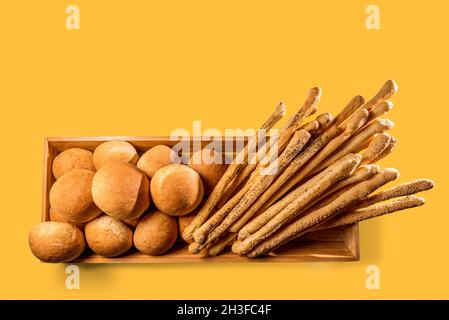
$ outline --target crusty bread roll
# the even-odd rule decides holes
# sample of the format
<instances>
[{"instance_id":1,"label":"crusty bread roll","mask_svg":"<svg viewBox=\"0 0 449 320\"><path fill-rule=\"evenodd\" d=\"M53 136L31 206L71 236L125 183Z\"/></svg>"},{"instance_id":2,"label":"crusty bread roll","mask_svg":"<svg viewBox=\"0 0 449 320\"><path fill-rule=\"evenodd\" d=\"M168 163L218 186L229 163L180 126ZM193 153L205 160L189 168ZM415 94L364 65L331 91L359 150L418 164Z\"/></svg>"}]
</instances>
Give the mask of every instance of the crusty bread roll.
<instances>
[{"instance_id":1,"label":"crusty bread roll","mask_svg":"<svg viewBox=\"0 0 449 320\"><path fill-rule=\"evenodd\" d=\"M38 259L44 262L50 262L54 263L59 262L69 262L79 257L84 250L85 246L84 234L75 226L69 223L61 222L47 221L35 225L31 230L28 237L29 244L32 252Z\"/></svg>"},{"instance_id":2,"label":"crusty bread roll","mask_svg":"<svg viewBox=\"0 0 449 320\"><path fill-rule=\"evenodd\" d=\"M133 229L135 229L137 226L141 219L141 217L134 219L123 219L122 222L123 222L127 225Z\"/></svg>"},{"instance_id":3,"label":"crusty bread roll","mask_svg":"<svg viewBox=\"0 0 449 320\"><path fill-rule=\"evenodd\" d=\"M181 216L192 212L199 204L203 197L203 185L200 177L193 169L181 164L171 164L160 169L156 172L151 181L151 194L154 203L159 210L166 214L174 216Z\"/></svg>"},{"instance_id":4,"label":"crusty bread roll","mask_svg":"<svg viewBox=\"0 0 449 320\"><path fill-rule=\"evenodd\" d=\"M106 164L110 162L117 161L128 163L135 165L138 162L139 156L136 150L133 145L128 142L120 140L111 140L98 145L93 154L93 161L95 166L97 170Z\"/></svg>"},{"instance_id":5,"label":"crusty bread roll","mask_svg":"<svg viewBox=\"0 0 449 320\"><path fill-rule=\"evenodd\" d=\"M165 214L159 211L153 211L145 215L137 226L134 233L134 244L137 249L142 252L149 255L161 255L170 249L176 241L177 237L177 225L176 218Z\"/></svg>"},{"instance_id":6,"label":"crusty bread roll","mask_svg":"<svg viewBox=\"0 0 449 320\"><path fill-rule=\"evenodd\" d=\"M201 177L203 182L206 195L210 194L226 170L228 166L226 163L226 158L223 154L212 149L202 149L202 150L195 152L191 157L188 162L188 166L197 172Z\"/></svg>"},{"instance_id":7,"label":"crusty bread roll","mask_svg":"<svg viewBox=\"0 0 449 320\"><path fill-rule=\"evenodd\" d=\"M115 257L121 255L130 249L133 244L133 232L126 224L107 215L102 215L86 224L85 231L85 235L88 246L96 253L102 256L109 257Z\"/></svg>"},{"instance_id":8,"label":"crusty bread roll","mask_svg":"<svg viewBox=\"0 0 449 320\"><path fill-rule=\"evenodd\" d=\"M87 222L95 218L101 214L101 210L94 204L91 191L92 181L95 173L85 169L73 169L60 177L53 185L50 191L49 199L51 206L55 210L59 212L62 220L74 223L82 223Z\"/></svg>"},{"instance_id":9,"label":"crusty bread roll","mask_svg":"<svg viewBox=\"0 0 449 320\"><path fill-rule=\"evenodd\" d=\"M91 171L95 171L95 167L93 161L93 156L92 152L84 149L78 148L72 148L61 152L57 155L53 161L52 168L53 175L57 179L67 172L76 169L86 169Z\"/></svg>"},{"instance_id":10,"label":"crusty bread roll","mask_svg":"<svg viewBox=\"0 0 449 320\"><path fill-rule=\"evenodd\" d=\"M104 212L114 218L119 220L126 219L135 219L142 215L145 210L149 207L150 203L149 181L145 174L134 166L124 162L111 162L100 168L95 174L92 184L92 194L95 204Z\"/></svg>"},{"instance_id":11,"label":"crusty bread roll","mask_svg":"<svg viewBox=\"0 0 449 320\"><path fill-rule=\"evenodd\" d=\"M150 178L154 177L155 172L161 168L170 164L175 163L178 157L174 151L169 147L165 145L156 145L144 153L140 158L136 166L143 171Z\"/></svg>"},{"instance_id":12,"label":"crusty bread roll","mask_svg":"<svg viewBox=\"0 0 449 320\"><path fill-rule=\"evenodd\" d=\"M62 222L70 222L68 221L67 221L65 216L56 210L52 207L50 207L49 212L49 216L51 221ZM84 230L85 224L86 223L71 223L73 224L82 230Z\"/></svg>"}]
</instances>

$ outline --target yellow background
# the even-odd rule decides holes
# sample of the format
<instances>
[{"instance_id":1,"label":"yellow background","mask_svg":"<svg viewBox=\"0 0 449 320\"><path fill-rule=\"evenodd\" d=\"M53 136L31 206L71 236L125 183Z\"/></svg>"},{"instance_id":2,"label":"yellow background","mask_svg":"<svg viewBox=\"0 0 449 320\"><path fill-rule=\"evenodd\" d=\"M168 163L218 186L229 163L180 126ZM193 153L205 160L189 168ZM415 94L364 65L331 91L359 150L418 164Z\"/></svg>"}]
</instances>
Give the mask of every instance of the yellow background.
<instances>
[{"instance_id":1,"label":"yellow background","mask_svg":"<svg viewBox=\"0 0 449 320\"><path fill-rule=\"evenodd\" d=\"M255 298L449 298L449 255L447 197L449 182L447 166L449 57L448 30L449 1L408 1L193 1L3 1L0 7L0 91L2 152L1 161L1 196L2 202L0 288L0 298ZM363 223L361 227L361 261L348 263L113 265L81 266L81 289L69 291L65 287L65 266L39 263L30 253L27 242L27 232L40 218L43 138L48 136L119 135L168 135L173 128L192 128L192 120L202 120L204 128L256 128L279 101L285 101L291 115L303 100L307 89L317 85L324 89L320 110L336 113L355 93L370 97L388 77L399 83L399 92L393 99L395 106L389 116L397 125L391 132L399 139L399 149L382 164L399 168L402 174L400 181L421 177L434 178L437 188L425 194L428 203L421 208ZM78 4L81 11L81 30L71 32L65 28L65 9L68 4ZM365 268L371 264L379 265L381 273L381 290L365 289ZM365 9L371 2L380 7L381 30L367 30Z\"/></svg>"}]
</instances>

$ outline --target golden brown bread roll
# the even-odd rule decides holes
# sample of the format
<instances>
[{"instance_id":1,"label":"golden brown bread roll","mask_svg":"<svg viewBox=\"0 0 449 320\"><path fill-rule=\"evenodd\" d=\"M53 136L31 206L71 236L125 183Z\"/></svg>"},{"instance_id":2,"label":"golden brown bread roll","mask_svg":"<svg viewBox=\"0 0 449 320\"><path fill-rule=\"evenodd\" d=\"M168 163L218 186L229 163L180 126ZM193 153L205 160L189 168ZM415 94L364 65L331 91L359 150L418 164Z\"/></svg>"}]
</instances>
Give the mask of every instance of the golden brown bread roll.
<instances>
[{"instance_id":1,"label":"golden brown bread roll","mask_svg":"<svg viewBox=\"0 0 449 320\"><path fill-rule=\"evenodd\" d=\"M101 214L101 210L94 204L91 191L92 181L95 173L85 169L73 169L60 177L53 185L50 191L49 201L54 210L58 211L62 220L74 223L82 223L87 222L95 218Z\"/></svg>"},{"instance_id":2,"label":"golden brown bread roll","mask_svg":"<svg viewBox=\"0 0 449 320\"><path fill-rule=\"evenodd\" d=\"M145 174L134 166L124 162L111 162L100 168L95 174L92 184L92 194L95 204L104 212L114 218L119 220L126 219L135 219L141 216L145 210L149 207L150 203L149 181Z\"/></svg>"},{"instance_id":3,"label":"golden brown bread roll","mask_svg":"<svg viewBox=\"0 0 449 320\"><path fill-rule=\"evenodd\" d=\"M141 217L134 219L123 219L122 221L127 225L133 229L135 229L140 221L141 219Z\"/></svg>"},{"instance_id":4,"label":"golden brown bread roll","mask_svg":"<svg viewBox=\"0 0 449 320\"><path fill-rule=\"evenodd\" d=\"M136 166L143 171L148 177L152 178L157 170L161 168L170 164L175 163L176 159L178 158L175 152L169 147L165 145L156 145L144 153L140 158Z\"/></svg>"},{"instance_id":5,"label":"golden brown bread roll","mask_svg":"<svg viewBox=\"0 0 449 320\"><path fill-rule=\"evenodd\" d=\"M78 148L70 148L58 154L53 161L52 168L53 175L57 179L67 172L68 172L74 169L86 169L92 171L96 171L93 161L93 154L89 151L84 149Z\"/></svg>"},{"instance_id":6,"label":"golden brown bread roll","mask_svg":"<svg viewBox=\"0 0 449 320\"><path fill-rule=\"evenodd\" d=\"M107 215L102 215L86 224L85 231L85 235L88 246L96 253L102 256L109 257L115 257L121 255L129 250L133 244L133 232L126 224Z\"/></svg>"},{"instance_id":7,"label":"golden brown bread roll","mask_svg":"<svg viewBox=\"0 0 449 320\"><path fill-rule=\"evenodd\" d=\"M44 262L50 262L54 263L59 262L69 262L79 257L84 250L85 246L84 234L75 226L69 223L61 222L47 221L35 225L31 230L28 237L29 244L32 252L38 259Z\"/></svg>"},{"instance_id":8,"label":"golden brown bread roll","mask_svg":"<svg viewBox=\"0 0 449 320\"><path fill-rule=\"evenodd\" d=\"M149 255L161 255L170 249L176 241L177 237L177 225L176 218L171 216L166 215L159 211L153 211L144 216L136 228L134 234L134 244L137 249L142 252Z\"/></svg>"},{"instance_id":9,"label":"golden brown bread roll","mask_svg":"<svg viewBox=\"0 0 449 320\"><path fill-rule=\"evenodd\" d=\"M70 222L66 220L65 221L66 217L52 207L50 207L49 212L49 216L51 221L62 222ZM82 230L84 230L85 224L86 223L71 223L73 224Z\"/></svg>"},{"instance_id":10,"label":"golden brown bread roll","mask_svg":"<svg viewBox=\"0 0 449 320\"><path fill-rule=\"evenodd\" d=\"M188 162L188 166L197 172L201 176L204 186L205 194L210 194L226 170L228 165L226 164L225 159L226 159L223 154L212 149L202 149L202 150L195 152L191 157Z\"/></svg>"},{"instance_id":11,"label":"golden brown bread roll","mask_svg":"<svg viewBox=\"0 0 449 320\"><path fill-rule=\"evenodd\" d=\"M200 176L193 169L181 164L171 164L160 169L156 172L151 181L151 194L154 203L159 210L166 214L174 216L181 216L190 213L198 206L202 199L204 190Z\"/></svg>"},{"instance_id":12,"label":"golden brown bread roll","mask_svg":"<svg viewBox=\"0 0 449 320\"><path fill-rule=\"evenodd\" d=\"M120 140L111 140L98 145L93 154L93 161L96 168L99 169L106 164L110 162L118 161L133 164L133 165L137 164L139 157L137 152L133 145L128 142Z\"/></svg>"}]
</instances>

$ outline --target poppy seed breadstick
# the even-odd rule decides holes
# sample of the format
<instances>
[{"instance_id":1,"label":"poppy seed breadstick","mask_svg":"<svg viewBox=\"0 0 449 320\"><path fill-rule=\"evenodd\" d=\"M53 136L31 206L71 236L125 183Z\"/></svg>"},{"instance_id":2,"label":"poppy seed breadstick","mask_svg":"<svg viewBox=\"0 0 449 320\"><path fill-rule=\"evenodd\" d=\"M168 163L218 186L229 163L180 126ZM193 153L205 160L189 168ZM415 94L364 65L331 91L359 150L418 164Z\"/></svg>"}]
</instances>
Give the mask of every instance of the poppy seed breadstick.
<instances>
[{"instance_id":1,"label":"poppy seed breadstick","mask_svg":"<svg viewBox=\"0 0 449 320\"><path fill-rule=\"evenodd\" d=\"M249 251L297 216L298 212L336 182L348 176L357 166L360 162L361 156L357 154L349 154L333 164L328 168L305 183L290 193L287 197L280 201L285 203L285 206L274 216L269 219L263 218L267 216L260 215L257 218L260 228L242 241L235 243L232 248L234 253L243 254Z\"/></svg>"},{"instance_id":2,"label":"poppy seed breadstick","mask_svg":"<svg viewBox=\"0 0 449 320\"><path fill-rule=\"evenodd\" d=\"M318 172L346 154L354 152L355 150L369 138L376 134L384 132L390 129L394 126L393 122L387 119L375 119L363 127L354 135L339 149L327 158L316 167L313 171L313 173Z\"/></svg>"},{"instance_id":3,"label":"poppy seed breadstick","mask_svg":"<svg viewBox=\"0 0 449 320\"><path fill-rule=\"evenodd\" d=\"M367 122L369 122L375 119L384 115L388 112L393 108L393 103L390 101L383 101L372 107L374 108L372 108L369 112L369 116Z\"/></svg>"},{"instance_id":4,"label":"poppy seed breadstick","mask_svg":"<svg viewBox=\"0 0 449 320\"><path fill-rule=\"evenodd\" d=\"M299 155L292 161L292 163L264 194L258 199L258 203L263 203L259 211L264 211L291 189L299 180L293 175L297 172L330 141L341 133L343 129L339 127L345 121L355 112L360 108L364 101L363 97L357 96L350 100L348 104L337 115L329 124L321 129L316 139Z\"/></svg>"},{"instance_id":5,"label":"poppy seed breadstick","mask_svg":"<svg viewBox=\"0 0 449 320\"><path fill-rule=\"evenodd\" d=\"M345 213L334 218L323 224L318 226L310 231L314 231L338 227L351 224L360 222L369 219L403 210L423 205L426 202L423 198L412 195L407 196L396 198L396 199L362 208L352 211Z\"/></svg>"},{"instance_id":6,"label":"poppy seed breadstick","mask_svg":"<svg viewBox=\"0 0 449 320\"><path fill-rule=\"evenodd\" d=\"M384 190L369 196L356 206L357 208L370 206L376 203L388 200L394 198L406 196L415 194L424 191L432 189L434 186L434 181L427 179L418 179L398 185L386 190Z\"/></svg>"},{"instance_id":7,"label":"poppy seed breadstick","mask_svg":"<svg viewBox=\"0 0 449 320\"><path fill-rule=\"evenodd\" d=\"M321 207L332 201L340 194L356 184L366 180L370 179L381 171L380 167L377 165L362 165L357 168L349 177L340 181L335 184L325 192L318 198L313 201L306 209L307 210L311 208Z\"/></svg>"},{"instance_id":8,"label":"poppy seed breadstick","mask_svg":"<svg viewBox=\"0 0 449 320\"><path fill-rule=\"evenodd\" d=\"M216 213L194 232L194 241L200 244L204 242L206 244L215 242L241 215L257 198L261 194L267 189L272 182L302 149L310 137L310 133L300 130L295 133L287 146L280 156L267 168L268 174L260 174L255 178L248 191L230 213L221 215Z\"/></svg>"},{"instance_id":9,"label":"poppy seed breadstick","mask_svg":"<svg viewBox=\"0 0 449 320\"><path fill-rule=\"evenodd\" d=\"M392 96L396 93L398 88L396 82L393 80L387 80L384 84L374 96L373 98L372 98L363 105L363 108L367 109L369 112L376 105L380 102L388 100Z\"/></svg>"},{"instance_id":10,"label":"poppy seed breadstick","mask_svg":"<svg viewBox=\"0 0 449 320\"><path fill-rule=\"evenodd\" d=\"M270 184L266 189L262 191L262 193L255 197L253 201L248 208L247 206L243 212L242 212L237 220L233 222L229 229L230 232L238 232L249 219L251 219L258 210L263 203L263 201L259 201L264 194L267 189L271 188L274 182L272 181L277 181L276 178L282 172L291 165L291 160L283 166L278 174L272 177ZM304 139L301 143L303 148L307 141ZM309 136L310 138L310 133ZM269 169L264 169L267 170Z\"/></svg>"},{"instance_id":11,"label":"poppy seed breadstick","mask_svg":"<svg viewBox=\"0 0 449 320\"><path fill-rule=\"evenodd\" d=\"M371 142L365 150L363 151L362 156L362 160L361 164L368 164L373 162L388 146L392 137L389 134L385 133L381 133L376 135L375 135Z\"/></svg>"},{"instance_id":12,"label":"poppy seed breadstick","mask_svg":"<svg viewBox=\"0 0 449 320\"><path fill-rule=\"evenodd\" d=\"M243 182L247 180L248 176L260 167L259 163L264 160L267 163L273 160L267 158L270 149L276 144L278 148L277 153L281 153L288 143L295 131L301 128L306 131L318 129L319 123L314 121L301 125L302 121L307 117L316 112L321 95L321 89L316 87L309 89L305 102L293 116L288 119L288 120L280 130L279 134L275 137L271 136L268 142L258 149L257 153L253 155L248 163L237 175L233 180L225 189L221 198L217 204L219 208L223 206L235 191ZM276 155L271 155L272 157Z\"/></svg>"},{"instance_id":13,"label":"poppy seed breadstick","mask_svg":"<svg viewBox=\"0 0 449 320\"><path fill-rule=\"evenodd\" d=\"M274 111L261 127L256 135L250 138L250 139L244 148L237 155L227 169L207 199L207 200L194 219L185 229L183 233L183 239L188 242L193 239L193 233L200 225L204 223L222 196L227 185L233 180L240 170L244 167L249 153L253 153L258 144L257 142L261 135L262 135L269 130L284 116L286 109L284 104L280 103Z\"/></svg>"},{"instance_id":14,"label":"poppy seed breadstick","mask_svg":"<svg viewBox=\"0 0 449 320\"><path fill-rule=\"evenodd\" d=\"M394 169L385 169L380 173L368 180L358 184L341 195L332 202L327 205L312 212L305 216L298 219L268 239L261 243L255 248L248 253L249 258L268 254L269 253L280 246L304 233L309 229L320 223L321 223L348 207L364 198L377 189L389 182L398 178L399 172Z\"/></svg>"},{"instance_id":15,"label":"poppy seed breadstick","mask_svg":"<svg viewBox=\"0 0 449 320\"><path fill-rule=\"evenodd\" d=\"M387 147L383 150L381 154L376 157L372 162L372 163L376 163L378 162L390 154L394 151L397 145L397 139L391 136L390 142L389 143Z\"/></svg>"},{"instance_id":16,"label":"poppy seed breadstick","mask_svg":"<svg viewBox=\"0 0 449 320\"><path fill-rule=\"evenodd\" d=\"M369 113L366 109L359 109L352 114L345 124L344 131L339 135L330 141L308 162L306 164L296 176L294 180L284 185L284 188L289 189L306 177L310 174L313 169L317 166L333 152L336 150L348 140L354 132L355 132L364 125L368 117Z\"/></svg>"}]
</instances>

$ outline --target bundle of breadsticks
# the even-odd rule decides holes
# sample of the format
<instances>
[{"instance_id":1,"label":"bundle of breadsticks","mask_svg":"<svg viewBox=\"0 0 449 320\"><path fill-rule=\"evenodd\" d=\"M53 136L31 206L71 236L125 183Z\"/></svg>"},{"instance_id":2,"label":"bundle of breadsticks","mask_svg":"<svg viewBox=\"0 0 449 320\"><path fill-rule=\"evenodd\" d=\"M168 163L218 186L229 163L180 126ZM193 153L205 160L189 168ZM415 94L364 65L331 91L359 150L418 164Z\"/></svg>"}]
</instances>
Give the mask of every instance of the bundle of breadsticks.
<instances>
[{"instance_id":1,"label":"bundle of breadsticks","mask_svg":"<svg viewBox=\"0 0 449 320\"><path fill-rule=\"evenodd\" d=\"M285 115L285 105L281 102L260 128L257 134L248 139L246 146L238 153L192 222L183 232L183 239L190 243L189 251L194 254L218 255L229 245L236 254L254 257L268 255L283 245L309 232L346 225L424 204L424 199L414 194L433 188L434 183L427 179L418 179L387 189L377 190L399 177L399 171L391 168L382 169L377 163L395 150L397 140L386 132L395 125L389 120L382 117L394 106L389 100L397 90L397 84L389 79L371 99L365 102L363 96L356 96L334 117L328 113L319 114L310 122L304 122L316 113L321 94L320 88L311 88L303 105L279 130L277 135L261 141L261 133L271 129ZM277 153L266 152L277 147Z\"/></svg>"}]
</instances>

